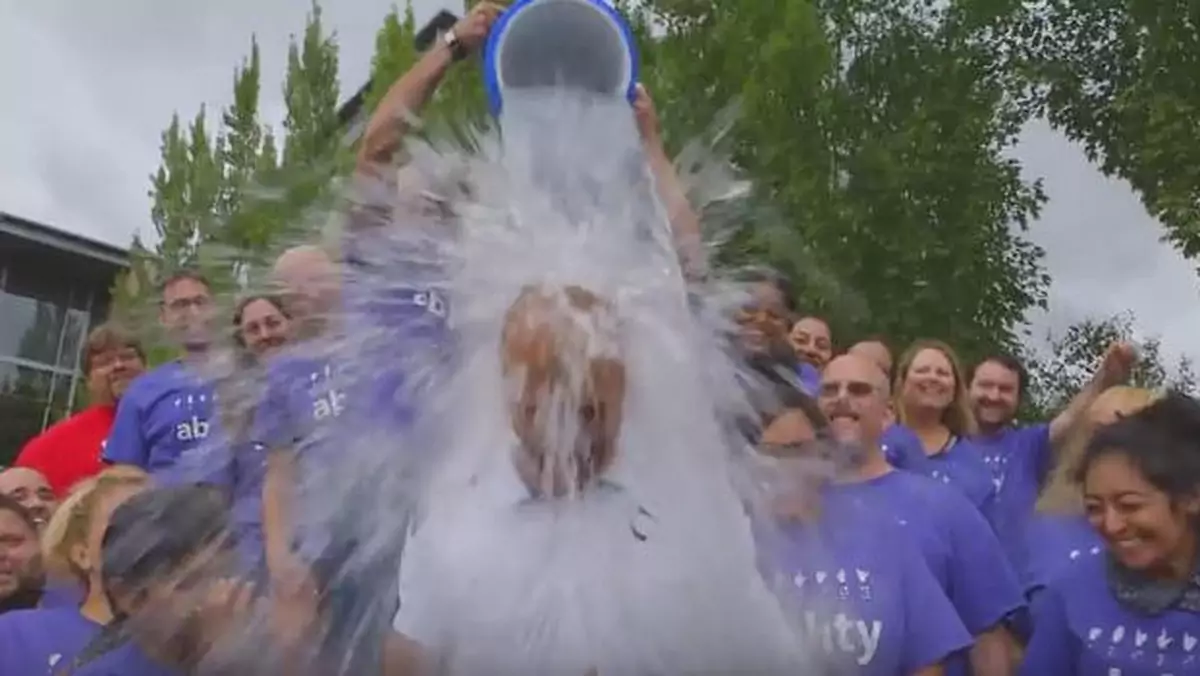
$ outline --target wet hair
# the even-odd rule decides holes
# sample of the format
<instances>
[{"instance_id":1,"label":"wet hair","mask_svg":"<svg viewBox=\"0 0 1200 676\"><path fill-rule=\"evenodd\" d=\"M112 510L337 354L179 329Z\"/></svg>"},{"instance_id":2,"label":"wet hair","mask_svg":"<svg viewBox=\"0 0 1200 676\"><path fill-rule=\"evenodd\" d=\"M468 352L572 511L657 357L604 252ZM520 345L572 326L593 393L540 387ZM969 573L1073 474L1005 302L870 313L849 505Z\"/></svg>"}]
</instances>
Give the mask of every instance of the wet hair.
<instances>
[{"instance_id":1,"label":"wet hair","mask_svg":"<svg viewBox=\"0 0 1200 676\"><path fill-rule=\"evenodd\" d=\"M141 343L131 331L118 324L110 322L101 325L92 330L88 335L81 354L82 373L86 374L90 373L93 359L102 352L115 349L124 349L128 348L134 350L142 361L146 361L145 351Z\"/></svg>"},{"instance_id":2,"label":"wet hair","mask_svg":"<svg viewBox=\"0 0 1200 676\"><path fill-rule=\"evenodd\" d=\"M158 287L159 295L162 296L168 288L181 281L188 280L198 283L202 285L211 292L212 286L208 278L198 270L191 268L180 268L163 277Z\"/></svg>"},{"instance_id":3,"label":"wet hair","mask_svg":"<svg viewBox=\"0 0 1200 676\"><path fill-rule=\"evenodd\" d=\"M0 493L0 512L8 512L14 515L27 526L33 535L37 538L38 528L36 522L30 512L15 499Z\"/></svg>"},{"instance_id":4,"label":"wet hair","mask_svg":"<svg viewBox=\"0 0 1200 676\"><path fill-rule=\"evenodd\" d=\"M228 532L228 512L223 495L215 487L199 485L182 485L149 490L132 497L114 510L103 538L101 569L114 617L79 653L63 673L71 674L125 644L130 638L127 628L128 618L114 601L113 586L136 589L175 572L209 547L222 541Z\"/></svg>"},{"instance_id":5,"label":"wet hair","mask_svg":"<svg viewBox=\"0 0 1200 676\"><path fill-rule=\"evenodd\" d=\"M149 475L142 470L131 466L114 466L76 485L55 512L47 524L42 535L42 552L47 572L63 577L71 576L87 585L88 573L77 568L71 557L71 549L77 545L86 544L93 523L95 510L99 503L116 489L124 487L140 487L149 484Z\"/></svg>"},{"instance_id":6,"label":"wet hair","mask_svg":"<svg viewBox=\"0 0 1200 676\"><path fill-rule=\"evenodd\" d=\"M1016 374L1018 379L1018 398L1023 395L1028 384L1029 374L1023 363L1013 355L1005 353L995 353L986 356L975 363L972 367L969 374L969 382L974 380L976 373L981 366L987 363L995 363Z\"/></svg>"},{"instance_id":7,"label":"wet hair","mask_svg":"<svg viewBox=\"0 0 1200 676\"><path fill-rule=\"evenodd\" d=\"M920 353L926 350L934 350L941 353L950 364L952 373L955 380L954 397L949 406L942 414L942 423L955 435L960 437L974 435L977 431L977 424L967 396L967 384L961 362L952 348L940 340L922 339L915 342L908 348L896 363L893 390L894 406L898 421L902 423L908 423L906 409L903 403L903 387L913 362Z\"/></svg>"},{"instance_id":8,"label":"wet hair","mask_svg":"<svg viewBox=\"0 0 1200 676\"><path fill-rule=\"evenodd\" d=\"M1116 454L1124 456L1152 486L1166 494L1173 500L1194 496L1200 488L1200 403L1188 396L1172 392L1137 413L1100 429L1089 442L1077 468L1075 479L1082 485L1091 467L1102 458Z\"/></svg>"}]
</instances>

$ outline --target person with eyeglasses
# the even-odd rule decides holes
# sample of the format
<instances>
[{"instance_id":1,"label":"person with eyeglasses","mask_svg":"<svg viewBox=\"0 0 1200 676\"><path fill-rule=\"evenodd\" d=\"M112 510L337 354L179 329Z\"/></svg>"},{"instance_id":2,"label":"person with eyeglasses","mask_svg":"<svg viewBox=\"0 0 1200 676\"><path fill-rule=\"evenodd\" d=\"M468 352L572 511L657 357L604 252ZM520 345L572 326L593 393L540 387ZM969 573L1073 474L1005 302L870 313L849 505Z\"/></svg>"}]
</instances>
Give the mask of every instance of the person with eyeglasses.
<instances>
[{"instance_id":1,"label":"person with eyeglasses","mask_svg":"<svg viewBox=\"0 0 1200 676\"><path fill-rule=\"evenodd\" d=\"M1016 640L1010 626L1024 612L1024 599L1019 584L991 527L959 490L917 473L896 470L888 461L880 444L889 416L889 387L885 376L876 363L856 355L844 355L831 361L824 370L818 400L821 412L829 422L829 432L840 462L850 461L850 468L824 497L824 508L833 513L862 506L891 521L908 541L916 543L925 562L973 639L970 649L952 654L945 662L944 674L1010 675L1015 667Z\"/></svg>"},{"instance_id":2,"label":"person with eyeglasses","mask_svg":"<svg viewBox=\"0 0 1200 676\"><path fill-rule=\"evenodd\" d=\"M810 647L810 654L834 673L876 676L941 676L947 658L971 646L971 637L915 545L886 519L855 501L842 499L836 483L842 473L853 472L852 454L838 454L816 402L788 385L777 388L778 405L765 416L758 446L769 494L769 522L759 528L759 545L763 555L762 571Z\"/></svg>"},{"instance_id":3,"label":"person with eyeglasses","mask_svg":"<svg viewBox=\"0 0 1200 676\"><path fill-rule=\"evenodd\" d=\"M159 320L168 337L182 351L182 356L145 373L132 382L121 399L101 458L109 465L131 465L147 471L159 482L174 482L204 478L199 459L210 437L214 437L216 424L213 380L204 370L213 338L213 323L217 315L210 282L197 271L181 270L167 277L161 287Z\"/></svg>"},{"instance_id":4,"label":"person with eyeglasses","mask_svg":"<svg viewBox=\"0 0 1200 676\"><path fill-rule=\"evenodd\" d=\"M81 355L82 373L86 376L89 407L56 424L25 444L15 462L15 466L36 470L43 475L56 495L61 498L76 484L97 474L105 468L101 458L105 443L114 422L118 403L130 385L146 368L145 352L137 338L130 332L119 325L108 323L95 328L88 335Z\"/></svg>"}]
</instances>

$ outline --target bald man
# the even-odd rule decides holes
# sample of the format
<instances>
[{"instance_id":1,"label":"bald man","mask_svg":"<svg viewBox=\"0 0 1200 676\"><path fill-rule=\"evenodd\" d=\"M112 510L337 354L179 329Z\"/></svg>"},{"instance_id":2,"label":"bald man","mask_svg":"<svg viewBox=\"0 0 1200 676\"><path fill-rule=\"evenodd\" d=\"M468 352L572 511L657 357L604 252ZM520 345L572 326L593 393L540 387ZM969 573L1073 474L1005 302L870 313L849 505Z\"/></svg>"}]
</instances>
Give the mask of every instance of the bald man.
<instances>
[{"instance_id":1,"label":"bald man","mask_svg":"<svg viewBox=\"0 0 1200 676\"><path fill-rule=\"evenodd\" d=\"M990 676L1013 673L1014 637L1007 625L1024 606L1024 595L1001 547L988 522L960 492L943 482L915 473L896 470L889 464L879 444L889 416L889 394L887 378L875 361L857 354L845 354L834 359L824 368L818 404L829 423L830 436L845 448L863 453L851 475L832 493L830 501L845 499L871 506L907 529L974 641L968 656L955 655L946 663L946 673L971 673Z\"/></svg>"},{"instance_id":2,"label":"bald man","mask_svg":"<svg viewBox=\"0 0 1200 676\"><path fill-rule=\"evenodd\" d=\"M625 389L625 366L622 360L617 321L610 305L591 292L575 285L560 290L526 287L508 311L501 339L501 357L504 376L517 394L509 403L513 430L521 444L514 461L519 475L534 495L563 496L586 488L613 463L620 429Z\"/></svg>"},{"instance_id":3,"label":"bald man","mask_svg":"<svg viewBox=\"0 0 1200 676\"><path fill-rule=\"evenodd\" d=\"M300 335L305 338L311 337L320 331L332 313L337 309L340 293L339 269L326 251L314 245L300 245L287 250L278 257L272 269L272 280L282 288L286 305L294 321L298 322Z\"/></svg>"},{"instance_id":4,"label":"bald man","mask_svg":"<svg viewBox=\"0 0 1200 676\"><path fill-rule=\"evenodd\" d=\"M15 467L0 471L0 495L4 495L18 502L29 514L40 529L44 527L58 506L58 501L45 476L36 470L24 467Z\"/></svg>"}]
</instances>

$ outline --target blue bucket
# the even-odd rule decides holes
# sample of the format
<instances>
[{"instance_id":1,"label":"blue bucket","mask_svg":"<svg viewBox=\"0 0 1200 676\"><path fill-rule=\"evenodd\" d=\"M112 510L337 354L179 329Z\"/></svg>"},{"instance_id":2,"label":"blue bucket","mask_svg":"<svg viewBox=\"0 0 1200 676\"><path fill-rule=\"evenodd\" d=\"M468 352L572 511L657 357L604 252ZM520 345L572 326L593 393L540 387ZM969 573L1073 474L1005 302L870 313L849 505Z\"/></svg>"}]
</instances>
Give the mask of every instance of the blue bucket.
<instances>
[{"instance_id":1,"label":"blue bucket","mask_svg":"<svg viewBox=\"0 0 1200 676\"><path fill-rule=\"evenodd\" d=\"M635 40L627 22L607 0L518 0L500 16L491 31L484 50L484 79L491 110L496 116L501 112L505 93L512 90L561 88L582 90L600 96L624 97L633 101L637 80L638 61Z\"/></svg>"}]
</instances>

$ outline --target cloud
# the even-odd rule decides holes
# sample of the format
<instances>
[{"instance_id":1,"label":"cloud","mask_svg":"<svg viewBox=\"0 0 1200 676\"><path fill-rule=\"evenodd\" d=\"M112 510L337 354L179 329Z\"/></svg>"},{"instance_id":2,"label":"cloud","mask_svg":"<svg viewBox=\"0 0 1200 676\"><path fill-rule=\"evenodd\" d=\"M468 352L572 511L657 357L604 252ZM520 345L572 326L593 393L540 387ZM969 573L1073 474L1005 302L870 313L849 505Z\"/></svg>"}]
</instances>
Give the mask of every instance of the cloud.
<instances>
[{"instance_id":1,"label":"cloud","mask_svg":"<svg viewBox=\"0 0 1200 676\"><path fill-rule=\"evenodd\" d=\"M135 0L113 3L45 0L10 4L0 25L0 90L6 93L0 116L0 208L108 243L125 246L136 231L150 237L148 177L158 164L160 134L174 112L190 119L203 103L213 115L230 100L233 68L247 56L252 33L260 42L263 71L262 107L265 119L278 124L284 109L280 90L289 36L302 30L309 4L291 0L214 0L207 2ZM1074 145L1042 125L1033 125L1016 151L1030 177L1044 176L1051 201L1028 236L1045 248L1053 281L1050 312L1032 315L1035 337L1084 317L1133 310L1145 335L1162 335L1168 354L1190 349L1192 337L1200 332L1200 313L1188 312L1196 302L1196 276L1190 264L1158 241L1162 228L1147 216L1126 185L1100 177ZM367 76L376 30L394 0L328 0L324 4L325 25L339 35L342 93L354 92ZM415 0L419 21L442 7L462 7L454 1Z\"/></svg>"}]
</instances>

